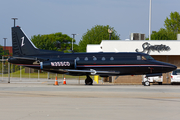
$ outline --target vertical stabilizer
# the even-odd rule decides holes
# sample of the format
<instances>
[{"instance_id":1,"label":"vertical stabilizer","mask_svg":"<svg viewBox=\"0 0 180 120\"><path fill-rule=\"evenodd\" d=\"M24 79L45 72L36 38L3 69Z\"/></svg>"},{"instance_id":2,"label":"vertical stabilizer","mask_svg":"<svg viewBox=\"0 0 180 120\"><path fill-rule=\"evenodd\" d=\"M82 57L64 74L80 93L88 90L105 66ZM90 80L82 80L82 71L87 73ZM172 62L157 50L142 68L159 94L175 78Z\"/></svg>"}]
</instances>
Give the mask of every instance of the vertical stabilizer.
<instances>
[{"instance_id":1,"label":"vertical stabilizer","mask_svg":"<svg viewBox=\"0 0 180 120\"><path fill-rule=\"evenodd\" d=\"M39 51L38 50L34 45L25 34L21 28L19 27L12 27L12 42L13 52L13 56L18 56L31 55L35 54Z\"/></svg>"}]
</instances>

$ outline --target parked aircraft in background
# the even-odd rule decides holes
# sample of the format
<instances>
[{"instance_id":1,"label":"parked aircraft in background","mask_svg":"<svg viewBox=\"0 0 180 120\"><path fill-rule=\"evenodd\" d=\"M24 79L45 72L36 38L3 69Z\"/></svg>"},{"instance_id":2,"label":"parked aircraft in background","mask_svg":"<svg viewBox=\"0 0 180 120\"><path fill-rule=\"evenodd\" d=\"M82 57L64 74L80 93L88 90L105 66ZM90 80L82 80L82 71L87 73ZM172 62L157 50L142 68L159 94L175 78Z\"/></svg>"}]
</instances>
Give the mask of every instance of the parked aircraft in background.
<instances>
[{"instance_id":1,"label":"parked aircraft in background","mask_svg":"<svg viewBox=\"0 0 180 120\"><path fill-rule=\"evenodd\" d=\"M34 45L28 38L19 26L15 27L12 27L12 39L13 53L13 57L9 58L8 62L19 65L36 69L39 69L55 73L72 75L76 76L80 76L83 75L87 76L85 83L87 85L92 85L93 81L90 77L90 75L99 75L105 77L109 76L132 75L148 75L169 72L175 70L177 67L174 65L154 60L150 55L144 53L136 52L103 53L104 52L96 53L66 53L55 51L44 50L36 48Z\"/></svg>"}]
</instances>

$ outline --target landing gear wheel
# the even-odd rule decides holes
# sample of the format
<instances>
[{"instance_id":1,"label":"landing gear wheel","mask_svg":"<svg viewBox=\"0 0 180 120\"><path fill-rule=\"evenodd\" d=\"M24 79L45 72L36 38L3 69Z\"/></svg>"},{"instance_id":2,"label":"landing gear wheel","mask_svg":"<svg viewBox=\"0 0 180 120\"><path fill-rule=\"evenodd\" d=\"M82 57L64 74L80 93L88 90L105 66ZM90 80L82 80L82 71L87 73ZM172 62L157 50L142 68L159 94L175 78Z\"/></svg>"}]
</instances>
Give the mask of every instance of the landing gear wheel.
<instances>
[{"instance_id":1,"label":"landing gear wheel","mask_svg":"<svg viewBox=\"0 0 180 120\"><path fill-rule=\"evenodd\" d=\"M162 82L158 82L159 85L162 85Z\"/></svg>"},{"instance_id":2,"label":"landing gear wheel","mask_svg":"<svg viewBox=\"0 0 180 120\"><path fill-rule=\"evenodd\" d=\"M149 81L145 81L144 84L144 86L150 86L150 82Z\"/></svg>"},{"instance_id":3,"label":"landing gear wheel","mask_svg":"<svg viewBox=\"0 0 180 120\"><path fill-rule=\"evenodd\" d=\"M85 85L93 85L93 81L88 75L87 78L85 80Z\"/></svg>"},{"instance_id":4,"label":"landing gear wheel","mask_svg":"<svg viewBox=\"0 0 180 120\"><path fill-rule=\"evenodd\" d=\"M93 85L93 81L89 80L86 79L85 81L85 85Z\"/></svg>"}]
</instances>

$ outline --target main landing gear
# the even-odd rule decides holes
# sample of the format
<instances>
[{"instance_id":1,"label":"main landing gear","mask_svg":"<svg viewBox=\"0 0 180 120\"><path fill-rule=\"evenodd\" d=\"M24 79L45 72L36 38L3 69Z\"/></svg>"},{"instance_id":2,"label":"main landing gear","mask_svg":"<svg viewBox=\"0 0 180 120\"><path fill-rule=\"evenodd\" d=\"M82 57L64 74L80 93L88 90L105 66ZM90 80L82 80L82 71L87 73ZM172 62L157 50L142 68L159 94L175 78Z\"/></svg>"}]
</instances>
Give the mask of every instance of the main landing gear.
<instances>
[{"instance_id":1,"label":"main landing gear","mask_svg":"<svg viewBox=\"0 0 180 120\"><path fill-rule=\"evenodd\" d=\"M86 75L87 78L85 80L85 85L93 85L93 81L90 77L89 75Z\"/></svg>"}]
</instances>

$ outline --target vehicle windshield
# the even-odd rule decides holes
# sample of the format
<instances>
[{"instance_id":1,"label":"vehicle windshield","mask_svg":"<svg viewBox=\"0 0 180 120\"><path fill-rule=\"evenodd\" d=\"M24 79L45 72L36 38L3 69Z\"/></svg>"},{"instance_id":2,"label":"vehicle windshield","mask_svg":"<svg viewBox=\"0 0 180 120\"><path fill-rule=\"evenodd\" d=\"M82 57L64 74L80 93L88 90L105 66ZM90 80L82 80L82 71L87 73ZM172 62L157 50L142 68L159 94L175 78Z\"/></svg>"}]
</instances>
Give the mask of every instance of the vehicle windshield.
<instances>
[{"instance_id":1,"label":"vehicle windshield","mask_svg":"<svg viewBox=\"0 0 180 120\"><path fill-rule=\"evenodd\" d=\"M172 75L180 75L180 69L178 69L174 71L173 70Z\"/></svg>"},{"instance_id":2,"label":"vehicle windshield","mask_svg":"<svg viewBox=\"0 0 180 120\"><path fill-rule=\"evenodd\" d=\"M154 60L154 58L153 58L149 55L145 55L147 56L142 56L142 60Z\"/></svg>"}]
</instances>

